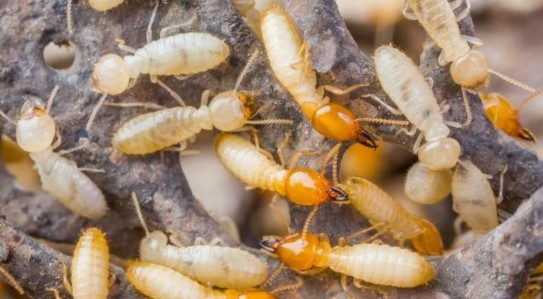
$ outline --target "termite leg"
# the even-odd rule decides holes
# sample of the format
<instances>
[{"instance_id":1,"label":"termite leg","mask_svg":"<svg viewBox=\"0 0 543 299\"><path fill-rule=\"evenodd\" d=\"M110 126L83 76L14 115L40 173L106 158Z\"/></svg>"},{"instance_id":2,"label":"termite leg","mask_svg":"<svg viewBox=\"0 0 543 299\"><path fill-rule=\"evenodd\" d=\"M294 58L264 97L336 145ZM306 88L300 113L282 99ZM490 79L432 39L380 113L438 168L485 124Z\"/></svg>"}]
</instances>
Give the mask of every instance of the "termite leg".
<instances>
[{"instance_id":1,"label":"termite leg","mask_svg":"<svg viewBox=\"0 0 543 299\"><path fill-rule=\"evenodd\" d=\"M471 123L473 119L473 117L470 104L467 96L465 88L462 88L462 90L463 104L465 109L466 115L466 121L462 124L461 128L464 129L468 127Z\"/></svg>"},{"instance_id":2,"label":"termite leg","mask_svg":"<svg viewBox=\"0 0 543 299\"><path fill-rule=\"evenodd\" d=\"M46 288L46 291L48 291L52 292L54 297L56 298L54 299L63 299L60 296L60 295L57 289L53 288Z\"/></svg>"},{"instance_id":3,"label":"termite leg","mask_svg":"<svg viewBox=\"0 0 543 299\"><path fill-rule=\"evenodd\" d=\"M117 107L122 108L126 108L141 107L145 109L161 110L166 109L168 108L166 107L158 104L152 103L141 103L137 102L129 103L106 102L105 101L104 106Z\"/></svg>"},{"instance_id":4,"label":"termite leg","mask_svg":"<svg viewBox=\"0 0 543 299\"><path fill-rule=\"evenodd\" d=\"M178 24L162 28L160 32L160 38L163 38L168 36L168 32L172 30L181 28L186 27L191 25L195 22L197 18L197 14L194 14L188 21Z\"/></svg>"},{"instance_id":5,"label":"termite leg","mask_svg":"<svg viewBox=\"0 0 543 299\"><path fill-rule=\"evenodd\" d=\"M413 126L409 129L405 128L400 129L397 133L397 134L401 133L406 135L409 136L414 136L416 134L417 130L417 128Z\"/></svg>"},{"instance_id":6,"label":"termite leg","mask_svg":"<svg viewBox=\"0 0 543 299\"><path fill-rule=\"evenodd\" d=\"M377 96L374 94L363 94L365 95L361 95L361 97L367 97L372 99L384 107L393 114L396 115L403 115L403 113L399 110L389 105L382 100Z\"/></svg>"},{"instance_id":7,"label":"termite leg","mask_svg":"<svg viewBox=\"0 0 543 299\"><path fill-rule=\"evenodd\" d=\"M499 190L499 194L496 200L496 204L498 205L503 201L504 187L504 176L508 169L508 165L505 165L500 175L500 180L499 178L500 185Z\"/></svg>"},{"instance_id":8,"label":"termite leg","mask_svg":"<svg viewBox=\"0 0 543 299\"><path fill-rule=\"evenodd\" d=\"M77 169L83 172L100 173L105 173L107 172L103 169L91 168L79 168Z\"/></svg>"},{"instance_id":9,"label":"termite leg","mask_svg":"<svg viewBox=\"0 0 543 299\"><path fill-rule=\"evenodd\" d=\"M459 129L464 128L464 125L454 121L444 121L444 123L448 126Z\"/></svg>"},{"instance_id":10,"label":"termite leg","mask_svg":"<svg viewBox=\"0 0 543 299\"><path fill-rule=\"evenodd\" d=\"M342 287L343 291L347 296L348 297L352 299L357 298L360 296L355 296L355 294L349 289L348 284L348 278L350 277L345 274L341 274L340 281L341 289Z\"/></svg>"},{"instance_id":11,"label":"termite leg","mask_svg":"<svg viewBox=\"0 0 543 299\"><path fill-rule=\"evenodd\" d=\"M462 35L462 38L467 42L477 47L479 47L483 45L484 43L478 38L472 36L466 35Z\"/></svg>"},{"instance_id":12,"label":"termite leg","mask_svg":"<svg viewBox=\"0 0 543 299\"><path fill-rule=\"evenodd\" d=\"M46 107L46 113L49 114L53 101L56 96L57 93L59 89L59 87L60 86L56 85L55 86L51 92L51 93L48 99Z\"/></svg>"},{"instance_id":13,"label":"termite leg","mask_svg":"<svg viewBox=\"0 0 543 299\"><path fill-rule=\"evenodd\" d=\"M150 78L151 82L156 83L166 90L180 105L181 106L185 106L185 103L179 95L173 90L169 87L155 75L150 75Z\"/></svg>"},{"instance_id":14,"label":"termite leg","mask_svg":"<svg viewBox=\"0 0 543 299\"><path fill-rule=\"evenodd\" d=\"M386 292L380 288L375 286L369 285L365 283L360 280L356 279L353 278L353 286L354 286L359 289L364 290L366 290L380 293L384 296L382 297L388 298L389 296L388 292Z\"/></svg>"},{"instance_id":15,"label":"termite leg","mask_svg":"<svg viewBox=\"0 0 543 299\"><path fill-rule=\"evenodd\" d=\"M66 154L80 150L86 147L87 147L88 143L88 139L87 138L83 138L81 144L70 149L64 150L59 151L58 154L62 156L62 155L66 155Z\"/></svg>"},{"instance_id":16,"label":"termite leg","mask_svg":"<svg viewBox=\"0 0 543 299\"><path fill-rule=\"evenodd\" d=\"M168 237L169 242L178 247L185 247L190 244L189 237L184 233L177 230L170 230L172 231L168 231L169 236ZM202 238L198 238L196 239L200 239Z\"/></svg>"},{"instance_id":17,"label":"termite leg","mask_svg":"<svg viewBox=\"0 0 543 299\"><path fill-rule=\"evenodd\" d=\"M63 262L62 264L63 268L63 284L67 291L71 294L72 294L72 287L69 280L68 279L68 271L66 266Z\"/></svg>"},{"instance_id":18,"label":"termite leg","mask_svg":"<svg viewBox=\"0 0 543 299\"><path fill-rule=\"evenodd\" d=\"M442 49L438 57L438 64L442 67L446 66L449 62L450 61L447 61L445 57L444 52Z\"/></svg>"},{"instance_id":19,"label":"termite leg","mask_svg":"<svg viewBox=\"0 0 543 299\"><path fill-rule=\"evenodd\" d=\"M209 243L210 246L226 246L228 245L224 242L225 241L217 237L213 238Z\"/></svg>"},{"instance_id":20,"label":"termite leg","mask_svg":"<svg viewBox=\"0 0 543 299\"><path fill-rule=\"evenodd\" d=\"M200 106L203 107L203 106L207 106L209 101L210 90L206 90L202 93L201 98L201 102Z\"/></svg>"},{"instance_id":21,"label":"termite leg","mask_svg":"<svg viewBox=\"0 0 543 299\"><path fill-rule=\"evenodd\" d=\"M403 6L402 8L402 12L404 17L409 20L416 20L418 19L415 13L410 10L409 7L407 0L404 0Z\"/></svg>"},{"instance_id":22,"label":"termite leg","mask_svg":"<svg viewBox=\"0 0 543 299\"><path fill-rule=\"evenodd\" d=\"M150 21L149 21L146 33L147 44L148 42L149 44L152 40L152 25L156 16L159 4L159 0L155 0L155 5L153 9L153 11L151 15Z\"/></svg>"},{"instance_id":23,"label":"termite leg","mask_svg":"<svg viewBox=\"0 0 543 299\"><path fill-rule=\"evenodd\" d=\"M124 40L120 39L119 39L114 40L118 43L118 48L129 53L133 53L132 54L136 53L136 49L135 49L131 47L126 45Z\"/></svg>"},{"instance_id":24,"label":"termite leg","mask_svg":"<svg viewBox=\"0 0 543 299\"><path fill-rule=\"evenodd\" d=\"M351 239L355 238L359 236L367 233L371 231L378 231L382 230L385 225L386 227L386 223L384 222L380 222L371 226L357 231L345 237L343 237L341 238L344 245L349 245L348 240Z\"/></svg>"},{"instance_id":25,"label":"termite leg","mask_svg":"<svg viewBox=\"0 0 543 299\"><path fill-rule=\"evenodd\" d=\"M348 94L355 90L365 87L367 87L370 85L366 83L358 83L360 84L355 84L348 87L344 89L331 85L323 85L319 87L323 89L336 95L343 95Z\"/></svg>"},{"instance_id":26,"label":"termite leg","mask_svg":"<svg viewBox=\"0 0 543 299\"><path fill-rule=\"evenodd\" d=\"M277 199L280 195L279 196L276 192L272 197L272 198L269 204L269 207L272 211L287 228L288 234L292 233L291 232L289 221L284 213L283 213L277 209L276 205Z\"/></svg>"},{"instance_id":27,"label":"termite leg","mask_svg":"<svg viewBox=\"0 0 543 299\"><path fill-rule=\"evenodd\" d=\"M114 284L116 280L116 274L112 272L109 273L108 282L108 288L111 288Z\"/></svg>"},{"instance_id":28,"label":"termite leg","mask_svg":"<svg viewBox=\"0 0 543 299\"><path fill-rule=\"evenodd\" d=\"M284 153L284 149L288 143L290 138L290 133L286 133L284 139L278 144L277 149L277 154L279 158L280 162L281 167L285 167L286 163L285 165Z\"/></svg>"},{"instance_id":29,"label":"termite leg","mask_svg":"<svg viewBox=\"0 0 543 299\"><path fill-rule=\"evenodd\" d=\"M10 285L21 295L23 295L25 294L24 290L13 276L6 270L2 267L0 265L0 272L4 277L9 284Z\"/></svg>"},{"instance_id":30,"label":"termite leg","mask_svg":"<svg viewBox=\"0 0 543 299\"><path fill-rule=\"evenodd\" d=\"M465 0L466 4L465 8L456 16L456 22L459 22L469 15L471 9L471 5L470 0ZM459 2L458 6L460 6L462 2L462 0L454 0Z\"/></svg>"},{"instance_id":31,"label":"termite leg","mask_svg":"<svg viewBox=\"0 0 543 299\"><path fill-rule=\"evenodd\" d=\"M414 144L413 147L413 151L416 155L419 149L422 142L424 136L422 132L420 132L416 139Z\"/></svg>"},{"instance_id":32,"label":"termite leg","mask_svg":"<svg viewBox=\"0 0 543 299\"><path fill-rule=\"evenodd\" d=\"M283 292L288 292L293 291L299 289L303 285L303 281L300 277L296 277L296 281L298 282L289 285L278 287L270 291L270 293L275 295L275 294Z\"/></svg>"}]
</instances>

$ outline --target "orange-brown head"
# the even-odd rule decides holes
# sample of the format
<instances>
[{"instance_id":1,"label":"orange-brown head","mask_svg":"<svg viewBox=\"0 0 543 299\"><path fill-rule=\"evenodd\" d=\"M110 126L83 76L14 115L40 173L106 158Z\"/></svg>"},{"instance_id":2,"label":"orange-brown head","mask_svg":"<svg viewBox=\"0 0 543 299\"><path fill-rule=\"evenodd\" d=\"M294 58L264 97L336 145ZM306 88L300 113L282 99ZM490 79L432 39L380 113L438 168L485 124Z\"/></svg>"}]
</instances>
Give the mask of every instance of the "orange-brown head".
<instances>
[{"instance_id":1,"label":"orange-brown head","mask_svg":"<svg viewBox=\"0 0 543 299\"><path fill-rule=\"evenodd\" d=\"M310 168L302 167L290 169L285 180L285 187L286 197L296 204L303 205L315 205L329 200L340 201L344 201L348 200L347 195L342 189L334 186L323 176L318 172Z\"/></svg>"},{"instance_id":2,"label":"orange-brown head","mask_svg":"<svg viewBox=\"0 0 543 299\"><path fill-rule=\"evenodd\" d=\"M364 145L375 149L377 146L375 142L372 138L361 126L352 112L344 106L334 103L328 103L316 110L311 119L312 125L315 130L325 137L335 139L339 141L357 141Z\"/></svg>"},{"instance_id":3,"label":"orange-brown head","mask_svg":"<svg viewBox=\"0 0 543 299\"><path fill-rule=\"evenodd\" d=\"M278 257L283 263L292 268L298 270L307 270L315 266L322 267L327 265L327 258L331 248L329 241L324 237L320 238L313 234L309 233L297 233L284 237L283 239L273 238L266 238L260 242L260 246L269 252L276 253Z\"/></svg>"},{"instance_id":4,"label":"orange-brown head","mask_svg":"<svg viewBox=\"0 0 543 299\"><path fill-rule=\"evenodd\" d=\"M265 291L259 290L237 290L229 289L224 292L225 296L226 294L226 299L242 299L240 298L249 299L276 299L276 297L270 293Z\"/></svg>"}]
</instances>

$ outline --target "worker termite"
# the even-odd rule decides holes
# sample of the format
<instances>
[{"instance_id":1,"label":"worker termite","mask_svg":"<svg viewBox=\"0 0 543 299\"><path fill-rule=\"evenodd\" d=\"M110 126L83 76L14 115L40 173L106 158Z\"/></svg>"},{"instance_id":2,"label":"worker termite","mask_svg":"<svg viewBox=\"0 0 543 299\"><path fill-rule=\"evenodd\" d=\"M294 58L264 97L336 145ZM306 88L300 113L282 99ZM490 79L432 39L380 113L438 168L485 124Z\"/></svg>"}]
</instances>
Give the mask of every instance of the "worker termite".
<instances>
[{"instance_id":1,"label":"worker termite","mask_svg":"<svg viewBox=\"0 0 543 299\"><path fill-rule=\"evenodd\" d=\"M149 232L142 215L136 195L132 192L132 199L134 203L138 217L146 233L146 237L141 241L139 249L140 258L142 261L154 263L169 267L186 275L206 285L216 286L224 288L239 289L246 289L262 284L268 276L268 268L265 263L253 255L243 250L236 248L216 246L217 245L195 245L187 247L169 245L167 235L159 231ZM175 241L172 237L169 241ZM192 297L195 298L204 298L202 297Z\"/></svg>"},{"instance_id":2,"label":"worker termite","mask_svg":"<svg viewBox=\"0 0 543 299\"><path fill-rule=\"evenodd\" d=\"M336 272L350 276L371 283L380 285L406 288L419 286L432 280L435 275L435 268L420 255L409 250L391 246L369 243L364 243L351 246L338 246L332 247L326 235L317 236L310 233L304 232L289 235L283 238L269 237L264 238L260 244L263 249L276 254L279 259L288 266L300 272L312 273L316 270L328 268Z\"/></svg>"},{"instance_id":3,"label":"worker termite","mask_svg":"<svg viewBox=\"0 0 543 299\"><path fill-rule=\"evenodd\" d=\"M316 89L316 74L312 67L307 46L301 39L293 22L285 10L276 3L264 10L261 16L261 31L264 43L271 67L276 77L292 96L300 106L302 111L310 120L314 129L322 135L340 141L357 141L364 145L374 148L377 146L369 133L362 128L359 121L373 121L369 118L357 119L351 111L340 104L330 103L328 98L324 96L324 90L337 94L345 94L368 84L358 84L343 90L330 86L322 86Z\"/></svg>"},{"instance_id":4,"label":"worker termite","mask_svg":"<svg viewBox=\"0 0 543 299\"><path fill-rule=\"evenodd\" d=\"M64 268L64 284L66 288L76 299L97 298L107 298L111 282L109 274L109 250L107 241L101 230L97 228L89 228L83 232L76 246L71 264L71 286L66 276L66 268Z\"/></svg>"},{"instance_id":5,"label":"worker termite","mask_svg":"<svg viewBox=\"0 0 543 299\"><path fill-rule=\"evenodd\" d=\"M396 114L403 113L408 120L418 129L422 132L426 143L419 148L422 136L421 134L415 143L414 150L421 162L436 170L453 168L459 157L461 150L460 144L455 139L448 137L450 131L440 112L438 104L430 87L417 67L404 53L390 46L382 46L375 51L374 58L378 77L383 88L401 112L384 105Z\"/></svg>"},{"instance_id":6,"label":"worker termite","mask_svg":"<svg viewBox=\"0 0 543 299\"><path fill-rule=\"evenodd\" d=\"M454 173L452 181L452 191L453 209L458 213L460 217L474 232L476 236L482 236L499 225L497 205L501 201L502 195L501 189L497 199L488 181L488 176L482 173L474 164L469 161L459 161L458 165ZM503 186L503 174L507 168L505 168L500 179L500 185Z\"/></svg>"},{"instance_id":7,"label":"worker termite","mask_svg":"<svg viewBox=\"0 0 543 299\"><path fill-rule=\"evenodd\" d=\"M396 201L372 182L358 177L349 177L344 183L337 185L342 189L346 191L350 202L360 213L366 217L377 231L391 235L395 239L402 243L407 240L411 240L414 248L419 252L426 255L439 255L443 253L443 245L440 234L433 224L426 220L413 215L406 210Z\"/></svg>"},{"instance_id":8,"label":"worker termite","mask_svg":"<svg viewBox=\"0 0 543 299\"><path fill-rule=\"evenodd\" d=\"M208 92L204 92L202 96L202 103L199 109L192 107L178 107L166 109L141 115L127 122L116 131L112 140L112 147L120 153L129 154L146 154L155 152L178 143L186 144L186 141L192 138L203 129L210 130L214 127L223 131L233 131L238 130L248 124L292 124L291 120L276 119L258 120L249 120L253 114L254 99L247 93L238 91L239 86L258 54L256 50L248 61L237 81L233 90L220 93L214 97L207 106Z\"/></svg>"},{"instance_id":9,"label":"worker termite","mask_svg":"<svg viewBox=\"0 0 543 299\"><path fill-rule=\"evenodd\" d=\"M529 102L538 96L542 93L541 91L533 94L521 102L518 108L514 108L512 104L503 96L497 93L492 93L488 94L482 93L478 93L484 105L486 115L496 128L500 129L510 136L516 138L520 138L527 141L536 142L536 138L532 132L522 126L519 120L519 114L523 107Z\"/></svg>"},{"instance_id":10,"label":"worker termite","mask_svg":"<svg viewBox=\"0 0 543 299\"><path fill-rule=\"evenodd\" d=\"M53 145L53 140L56 134L56 125L54 119L48 114L58 88L55 87L45 107L39 98L27 100L22 106L20 116L17 123L0 111L1 115L16 126L16 142L24 151L28 152L34 162L40 176L43 189L51 194L73 212L84 217L94 219L104 216L107 211L106 201L101 191L87 176L82 173L82 169L78 168L74 161L65 158L61 155L82 147L56 153L53 150L60 145L61 139L59 137Z\"/></svg>"},{"instance_id":11,"label":"worker termite","mask_svg":"<svg viewBox=\"0 0 543 299\"><path fill-rule=\"evenodd\" d=\"M452 170L448 169L438 170L434 170L422 163L416 162L409 170L407 174L404 189L405 193L408 197L410 199L418 203L425 204L434 204L445 198L451 191L451 186L453 174Z\"/></svg>"},{"instance_id":12,"label":"worker termite","mask_svg":"<svg viewBox=\"0 0 543 299\"><path fill-rule=\"evenodd\" d=\"M245 290L241 291L230 289L222 291L203 286L180 273L167 267L161 265L144 262L132 262L127 269L127 277L134 287L145 295L155 299L186 299L199 298L222 299L273 299L277 297L265 291L257 290Z\"/></svg>"},{"instance_id":13,"label":"worker termite","mask_svg":"<svg viewBox=\"0 0 543 299\"><path fill-rule=\"evenodd\" d=\"M453 10L461 6L464 1L460 0L455 0L450 3L446 0L405 0L404 5L404 16L409 19L418 20L432 40L443 50L439 58L439 63L443 66L451 62L450 70L451 76L456 83L466 88L475 88L486 82L490 72L509 82L534 93L535 89L515 81L489 68L485 56L480 52L470 48L468 41L477 44L481 43L478 39L471 37L461 35L457 21L461 20L469 14L470 8L469 1L466 1L466 7L456 18ZM412 12L407 11L411 8Z\"/></svg>"}]
</instances>

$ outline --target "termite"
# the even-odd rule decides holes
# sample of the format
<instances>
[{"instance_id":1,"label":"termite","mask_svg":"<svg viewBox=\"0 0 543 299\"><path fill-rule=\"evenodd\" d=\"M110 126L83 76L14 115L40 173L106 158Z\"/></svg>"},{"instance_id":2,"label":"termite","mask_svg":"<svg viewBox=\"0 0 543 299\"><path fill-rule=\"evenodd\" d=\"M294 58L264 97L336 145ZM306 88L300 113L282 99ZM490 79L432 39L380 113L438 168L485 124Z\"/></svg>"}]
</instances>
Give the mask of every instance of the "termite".
<instances>
[{"instance_id":1,"label":"termite","mask_svg":"<svg viewBox=\"0 0 543 299\"><path fill-rule=\"evenodd\" d=\"M536 143L536 137L531 131L521 125L519 118L519 114L523 107L529 102L538 96L542 93L541 91L533 94L521 102L518 108L514 108L510 101L500 94L496 93L484 94L486 93L478 93L485 107L485 112L488 118L493 124L497 128L503 131L511 137L518 138Z\"/></svg>"},{"instance_id":2,"label":"termite","mask_svg":"<svg viewBox=\"0 0 543 299\"><path fill-rule=\"evenodd\" d=\"M407 240L411 241L415 249L419 252L426 255L439 255L443 253L443 244L439 232L431 222L413 215L406 210L394 199L376 185L365 179L357 177L350 177L343 183L338 185L341 189L345 190L348 195L349 200L353 207L366 217L377 231L391 235L395 239L402 243Z\"/></svg>"},{"instance_id":3,"label":"termite","mask_svg":"<svg viewBox=\"0 0 543 299\"><path fill-rule=\"evenodd\" d=\"M443 118L433 92L420 71L412 61L401 51L390 46L382 46L375 51L374 58L378 77L383 88L401 112L395 111L392 107L384 106L397 114L402 113L418 130L422 131L426 143L419 148L421 135L415 144L414 150L421 162L436 170L453 168L459 157L461 150L460 144L454 139L449 137L450 130Z\"/></svg>"},{"instance_id":4,"label":"termite","mask_svg":"<svg viewBox=\"0 0 543 299\"><path fill-rule=\"evenodd\" d=\"M54 98L58 89L57 85L50 96L46 108L40 99L30 99L23 104L19 118L16 123L0 110L0 115L16 126L16 141L19 146L30 155L40 176L43 189L51 194L73 212L86 218L95 219L104 216L107 211L106 201L101 191L77 166L75 162L61 156L82 147L77 147L73 149L57 153L53 150L61 144L60 136L53 145L53 140L57 131L54 119L48 114Z\"/></svg>"},{"instance_id":5,"label":"termite","mask_svg":"<svg viewBox=\"0 0 543 299\"><path fill-rule=\"evenodd\" d=\"M450 75L455 83L462 86L464 100L464 104L467 114L467 119L463 126L464 127L468 126L471 122L472 118L471 111L464 88L476 88L488 82L489 72L510 83L530 92L535 92L535 89L511 78L494 70L489 68L486 57L479 51L472 49L468 43L468 41L478 45L482 44L481 41L473 37L461 35L461 33L457 22L468 16L470 9L469 1L467 0L465 9L455 17L454 10L462 5L463 0L455 0L450 3L446 0L405 0L403 12L405 17L412 20L418 20L427 33L442 51L439 57L438 62L442 67L451 62L450 69ZM408 8L412 8L412 12L408 12Z\"/></svg>"},{"instance_id":6,"label":"termite","mask_svg":"<svg viewBox=\"0 0 543 299\"><path fill-rule=\"evenodd\" d=\"M176 246L168 244L168 237L163 233L159 231L150 232L145 224L136 195L132 192L132 197L138 217L146 233L146 237L141 241L139 249L140 258L142 261L159 264L176 270L206 285L235 289L246 289L262 284L268 276L268 267L265 263L250 253L240 249L213 245L196 245L185 247ZM205 297L192 297L196 299ZM171 237L169 241L175 241Z\"/></svg>"},{"instance_id":7,"label":"termite","mask_svg":"<svg viewBox=\"0 0 543 299\"><path fill-rule=\"evenodd\" d=\"M207 106L208 92L204 92L202 96L202 103L199 109L187 106L177 107L162 110L141 115L127 122L116 131L112 140L112 147L120 153L129 154L137 154L141 155L155 152L178 143L186 144L187 140L191 139L203 129L210 130L214 127L222 131L233 131L238 130L249 124L292 124L291 120L268 119L264 120L249 120L253 115L254 99L247 93L238 91L239 87L249 68L258 55L258 51L254 51L240 75L233 90L219 93Z\"/></svg>"},{"instance_id":8,"label":"termite","mask_svg":"<svg viewBox=\"0 0 543 299\"><path fill-rule=\"evenodd\" d=\"M127 276L129 280L136 289L150 298L159 299L187 299L198 298L221 299L272 299L276 297L266 291L256 290L245 290L241 291L229 289L223 291L214 289L204 286L180 273L170 268L156 264L144 262L132 262L127 269Z\"/></svg>"},{"instance_id":9,"label":"termite","mask_svg":"<svg viewBox=\"0 0 543 299\"><path fill-rule=\"evenodd\" d=\"M407 174L404 189L405 193L409 199L422 204L434 204L445 198L451 191L451 186L453 174L452 169L434 170L422 163L416 162L409 170Z\"/></svg>"},{"instance_id":10,"label":"termite","mask_svg":"<svg viewBox=\"0 0 543 299\"><path fill-rule=\"evenodd\" d=\"M435 268L420 255L407 249L371 243L364 243L351 246L338 246L332 247L327 237L322 234L318 236L311 233L304 232L289 235L281 239L274 237L267 237L259 243L263 249L276 254L279 259L288 266L298 271L310 273L315 270L329 268L335 272L347 275L363 281L379 285L407 288L419 286L432 280L435 275Z\"/></svg>"},{"instance_id":11,"label":"termite","mask_svg":"<svg viewBox=\"0 0 543 299\"><path fill-rule=\"evenodd\" d=\"M64 284L67 290L72 294L75 299L100 298L107 298L112 277L109 276L109 250L107 241L101 230L97 228L89 228L83 232L76 246L71 264L71 286L66 276L66 267L64 274Z\"/></svg>"},{"instance_id":12,"label":"termite","mask_svg":"<svg viewBox=\"0 0 543 299\"><path fill-rule=\"evenodd\" d=\"M481 170L469 161L459 161L458 165L454 173L452 183L452 191L453 209L458 213L460 217L474 232L476 236L482 236L499 225L497 204L501 201L502 195L500 189L500 194L497 199L488 181L489 176L482 173ZM503 187L503 171L499 182Z\"/></svg>"},{"instance_id":13,"label":"termite","mask_svg":"<svg viewBox=\"0 0 543 299\"><path fill-rule=\"evenodd\" d=\"M300 106L302 111L310 120L314 129L322 135L340 141L357 141L366 146L373 148L377 147L376 143L360 124L361 119L357 119L351 111L340 104L330 103L328 98L323 95L325 89L336 94L346 94L367 84L361 84L355 85L343 90L330 86L322 86L316 89L316 74L312 66L307 45L303 43L292 20L285 10L277 4L273 4L263 11L261 18L261 30L263 41L271 67L276 77L292 96Z\"/></svg>"}]
</instances>

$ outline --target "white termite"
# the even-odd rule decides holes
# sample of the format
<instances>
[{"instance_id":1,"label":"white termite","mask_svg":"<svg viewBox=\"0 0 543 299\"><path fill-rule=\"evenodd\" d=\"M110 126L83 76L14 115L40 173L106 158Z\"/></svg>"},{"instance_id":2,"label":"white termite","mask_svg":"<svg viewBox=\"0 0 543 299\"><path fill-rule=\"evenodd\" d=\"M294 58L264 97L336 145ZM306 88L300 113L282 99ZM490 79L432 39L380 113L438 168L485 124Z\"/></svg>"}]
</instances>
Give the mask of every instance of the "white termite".
<instances>
[{"instance_id":1,"label":"white termite","mask_svg":"<svg viewBox=\"0 0 543 299\"><path fill-rule=\"evenodd\" d=\"M418 203L425 204L434 204L445 198L451 191L451 186L453 173L451 169L438 170L434 170L422 163L417 162L408 171L404 187L405 194L412 200Z\"/></svg>"},{"instance_id":2,"label":"white termite","mask_svg":"<svg viewBox=\"0 0 543 299\"><path fill-rule=\"evenodd\" d=\"M59 87L55 87L50 97L46 109L40 99L27 100L23 105L17 122L11 120L2 111L0 114L11 122L16 125L16 140L18 145L30 155L40 176L43 188L57 199L73 212L86 218L95 219L104 216L107 211L106 201L101 191L77 166L75 162L62 156L62 154L73 150L57 153L53 150L60 145L60 139L53 145L53 140L56 134L56 125L54 120L48 113L53 99Z\"/></svg>"},{"instance_id":3,"label":"white termite","mask_svg":"<svg viewBox=\"0 0 543 299\"><path fill-rule=\"evenodd\" d=\"M225 247L210 245L197 245L185 247L181 247L168 244L168 237L163 233L159 231L149 232L146 226L139 207L139 201L133 192L132 197L140 221L146 232L146 237L141 241L139 251L141 260L169 267L205 284L224 288L243 289L254 287L263 283L268 276L268 267L264 262L248 252L237 248ZM169 241L173 241L172 237Z\"/></svg>"}]
</instances>

